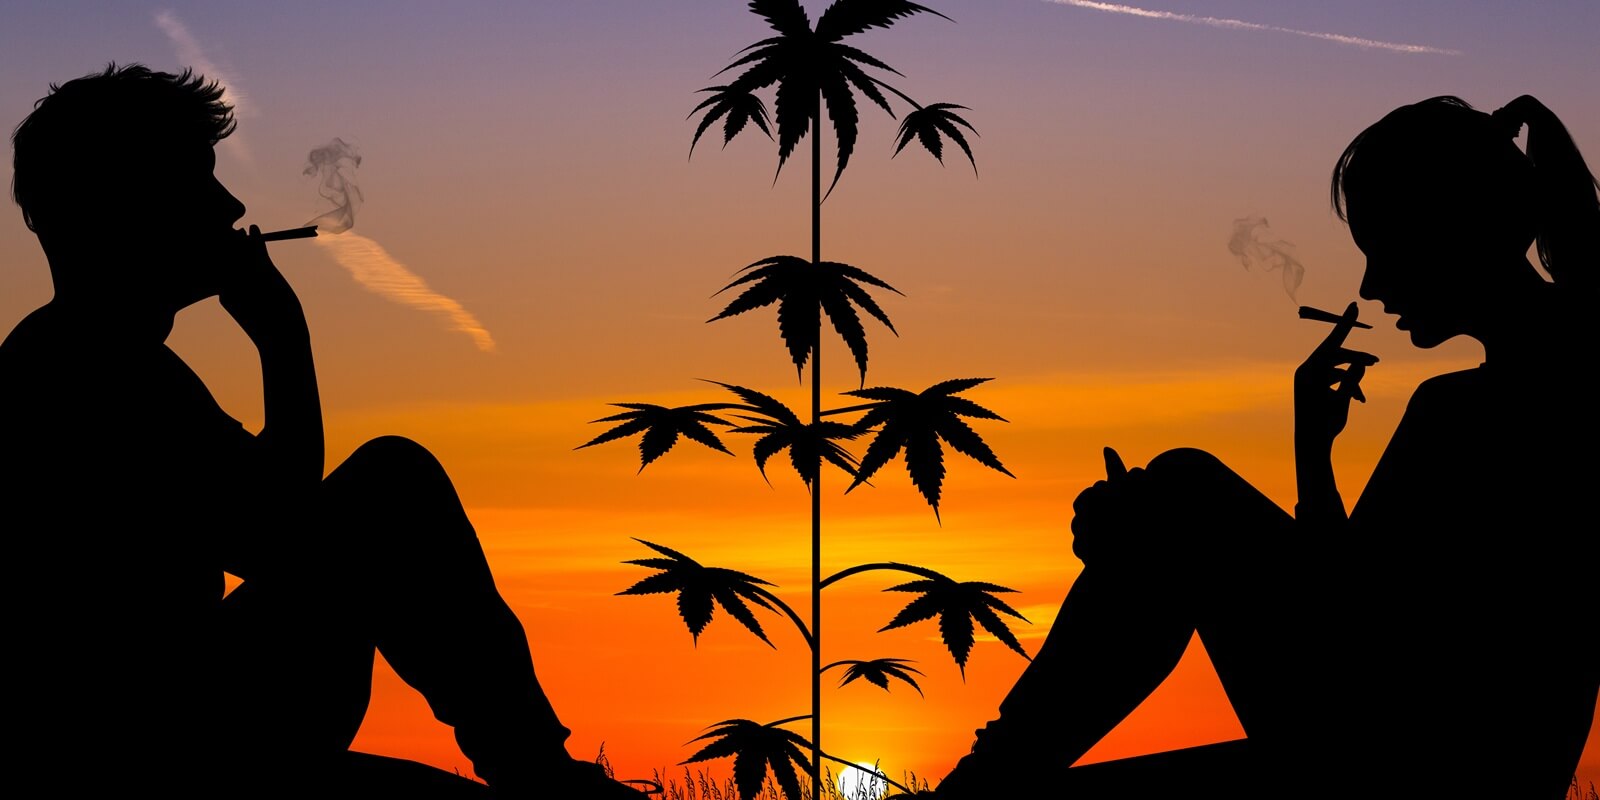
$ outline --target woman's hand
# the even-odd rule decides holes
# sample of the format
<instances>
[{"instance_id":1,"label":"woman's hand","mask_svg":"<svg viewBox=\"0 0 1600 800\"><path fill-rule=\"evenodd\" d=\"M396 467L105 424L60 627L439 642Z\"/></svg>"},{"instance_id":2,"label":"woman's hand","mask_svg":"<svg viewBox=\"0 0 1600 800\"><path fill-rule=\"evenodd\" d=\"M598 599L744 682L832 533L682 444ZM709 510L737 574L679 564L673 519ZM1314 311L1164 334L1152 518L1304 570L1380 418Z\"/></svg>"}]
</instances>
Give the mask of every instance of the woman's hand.
<instances>
[{"instance_id":1,"label":"woman's hand","mask_svg":"<svg viewBox=\"0 0 1600 800\"><path fill-rule=\"evenodd\" d=\"M1148 473L1142 468L1127 469L1115 450L1107 446L1103 452L1108 477L1081 491L1073 503L1074 515L1071 527L1074 534L1073 549L1075 555L1087 564L1111 548L1129 545L1130 533L1143 529L1142 521L1151 509Z\"/></svg>"},{"instance_id":2,"label":"woman's hand","mask_svg":"<svg viewBox=\"0 0 1600 800\"><path fill-rule=\"evenodd\" d=\"M1351 302L1328 336L1318 345L1296 371L1294 377L1294 430L1297 448L1304 445L1313 451L1331 451L1332 443L1346 426L1351 400L1366 401L1359 385L1366 369L1379 361L1377 357L1368 353L1347 349L1343 345L1357 318L1357 305Z\"/></svg>"},{"instance_id":3,"label":"woman's hand","mask_svg":"<svg viewBox=\"0 0 1600 800\"><path fill-rule=\"evenodd\" d=\"M1332 443L1346 426L1351 400L1366 401L1359 385L1366 369L1378 361L1377 356L1345 348L1343 344L1357 318L1357 305L1351 302L1332 331L1313 351L1294 374L1294 444L1298 497L1295 517L1305 523L1323 524L1343 519L1345 514L1331 465Z\"/></svg>"}]
</instances>

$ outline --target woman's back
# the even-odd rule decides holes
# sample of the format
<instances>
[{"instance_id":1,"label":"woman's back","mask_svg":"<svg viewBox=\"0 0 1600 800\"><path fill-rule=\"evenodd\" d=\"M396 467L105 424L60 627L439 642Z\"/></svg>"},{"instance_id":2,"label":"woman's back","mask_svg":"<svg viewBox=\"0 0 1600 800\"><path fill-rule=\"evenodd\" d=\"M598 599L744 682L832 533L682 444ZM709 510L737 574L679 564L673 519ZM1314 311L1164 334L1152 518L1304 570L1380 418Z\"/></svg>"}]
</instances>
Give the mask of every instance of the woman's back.
<instances>
[{"instance_id":1,"label":"woman's back","mask_svg":"<svg viewBox=\"0 0 1600 800\"><path fill-rule=\"evenodd\" d=\"M1333 571L1352 610L1345 636L1357 688L1349 702L1351 730L1367 729L1371 745L1392 768L1429 770L1450 764L1471 771L1486 797L1550 796L1566 783L1587 734L1600 681L1600 594L1593 590L1598 541L1589 503L1600 437L1577 360L1582 329L1562 300L1545 307L1503 310L1539 332L1543 346L1517 358L1433 378L1421 385L1350 517L1342 549L1351 556Z\"/></svg>"}]
</instances>

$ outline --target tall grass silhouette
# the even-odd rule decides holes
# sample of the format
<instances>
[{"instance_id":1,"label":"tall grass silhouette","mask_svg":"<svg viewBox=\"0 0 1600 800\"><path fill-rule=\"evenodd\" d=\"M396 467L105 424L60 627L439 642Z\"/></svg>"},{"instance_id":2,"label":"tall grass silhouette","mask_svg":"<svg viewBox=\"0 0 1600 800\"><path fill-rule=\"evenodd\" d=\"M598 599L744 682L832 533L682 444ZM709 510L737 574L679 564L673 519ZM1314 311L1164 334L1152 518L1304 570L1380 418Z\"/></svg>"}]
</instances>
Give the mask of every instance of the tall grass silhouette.
<instances>
[{"instance_id":1,"label":"tall grass silhouette","mask_svg":"<svg viewBox=\"0 0 1600 800\"><path fill-rule=\"evenodd\" d=\"M859 565L825 577L821 571L823 462L849 476L848 494L900 456L914 485L939 519L947 447L1005 475L1012 475L967 420L1005 421L1000 415L963 396L989 378L947 379L921 391L865 385L870 356L864 315L899 335L874 293L900 294L890 283L854 265L822 259L822 204L838 186L857 144L860 96L895 118L891 97L909 105L894 139L896 156L914 140L942 163L947 141L960 150L978 172L967 134L977 134L954 103L921 104L880 76L902 73L845 40L873 28L888 29L907 16L943 14L902 0L835 0L812 25L799 0L751 0L748 5L776 33L743 49L714 78L735 72L726 82L704 88L690 150L720 120L724 146L742 132L755 128L777 142L780 172L806 136L811 136L811 256L773 255L751 262L715 294L732 297L708 323L775 306L781 341L800 378L811 367L811 408L805 417L770 395L735 383L712 382L733 396L728 400L673 407L637 402L616 403L623 410L595 421L612 425L578 449L638 436L641 471L685 438L726 454L725 434L750 434L752 455L764 479L772 459L782 453L809 491L811 503L811 607L808 621L769 590L771 583L738 570L706 565L664 544L639 540L655 554L626 562L657 570L619 594L676 594L679 616L697 639L718 607L771 647L756 609L785 616L810 648L811 712L767 723L735 718L712 725L693 741L700 747L684 764L733 757L732 788L741 800L781 794L788 799L829 797L823 761L854 765L823 750L822 679L826 670L842 668L842 685L862 680L887 690L893 680L921 691L909 660L893 657L822 662L822 590L840 580L869 571L896 571L916 578L886 589L915 595L882 631L937 618L943 641L963 675L979 625L1023 657L1028 657L1001 615L1025 619L996 595L1013 590L982 581L960 581L928 569L892 560ZM822 331L825 317L852 357L860 388L845 394L861 402L831 409L822 406ZM835 147L832 178L824 193L821 137L824 120L832 125ZM719 787L686 778L684 793L697 786L702 796L722 800ZM783 726L809 721L809 738ZM859 458L846 445L867 441ZM880 773L884 784L912 790ZM771 90L773 113L759 93Z\"/></svg>"}]
</instances>

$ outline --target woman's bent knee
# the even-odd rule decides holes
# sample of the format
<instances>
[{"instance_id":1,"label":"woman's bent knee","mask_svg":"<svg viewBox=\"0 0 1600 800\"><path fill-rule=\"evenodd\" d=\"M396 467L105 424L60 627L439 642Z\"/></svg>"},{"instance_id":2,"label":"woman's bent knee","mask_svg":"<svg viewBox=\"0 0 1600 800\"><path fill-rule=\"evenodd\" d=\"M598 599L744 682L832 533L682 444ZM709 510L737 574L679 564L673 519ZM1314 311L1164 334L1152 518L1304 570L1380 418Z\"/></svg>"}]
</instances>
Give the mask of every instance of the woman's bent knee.
<instances>
[{"instance_id":1,"label":"woman's bent knee","mask_svg":"<svg viewBox=\"0 0 1600 800\"><path fill-rule=\"evenodd\" d=\"M1219 458L1204 450L1186 447L1169 449L1151 459L1146 469L1153 474L1165 476L1211 476L1221 474L1234 474Z\"/></svg>"},{"instance_id":2,"label":"woman's bent knee","mask_svg":"<svg viewBox=\"0 0 1600 800\"><path fill-rule=\"evenodd\" d=\"M1177 448L1160 453L1146 467L1130 469L1128 474L1102 481L1082 492L1074 506L1074 551L1085 563L1105 564L1117 567L1180 569L1202 568L1217 557L1237 558L1241 541L1253 541L1268 528L1288 523L1289 517L1212 454L1195 448Z\"/></svg>"}]
</instances>

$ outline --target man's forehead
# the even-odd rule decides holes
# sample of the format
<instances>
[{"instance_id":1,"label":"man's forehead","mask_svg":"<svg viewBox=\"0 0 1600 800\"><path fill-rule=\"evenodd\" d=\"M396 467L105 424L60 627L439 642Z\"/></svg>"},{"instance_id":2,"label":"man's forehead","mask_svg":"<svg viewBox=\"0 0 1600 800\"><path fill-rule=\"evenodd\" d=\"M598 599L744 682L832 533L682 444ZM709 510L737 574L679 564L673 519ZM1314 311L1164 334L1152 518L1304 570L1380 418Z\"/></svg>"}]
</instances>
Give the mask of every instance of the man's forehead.
<instances>
[{"instance_id":1,"label":"man's forehead","mask_svg":"<svg viewBox=\"0 0 1600 800\"><path fill-rule=\"evenodd\" d=\"M214 169L216 161L214 149L208 142L157 141L144 143L135 146L132 152L127 152L119 159L142 171L158 173L189 174L208 174Z\"/></svg>"}]
</instances>

